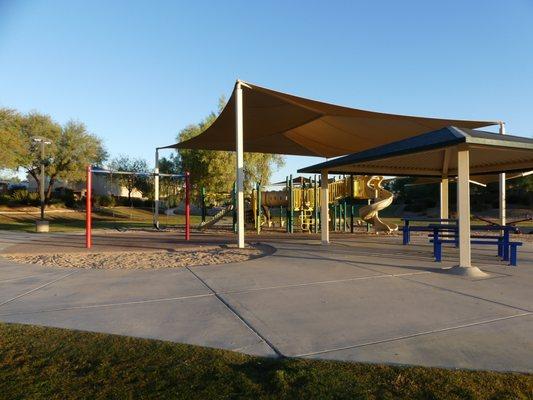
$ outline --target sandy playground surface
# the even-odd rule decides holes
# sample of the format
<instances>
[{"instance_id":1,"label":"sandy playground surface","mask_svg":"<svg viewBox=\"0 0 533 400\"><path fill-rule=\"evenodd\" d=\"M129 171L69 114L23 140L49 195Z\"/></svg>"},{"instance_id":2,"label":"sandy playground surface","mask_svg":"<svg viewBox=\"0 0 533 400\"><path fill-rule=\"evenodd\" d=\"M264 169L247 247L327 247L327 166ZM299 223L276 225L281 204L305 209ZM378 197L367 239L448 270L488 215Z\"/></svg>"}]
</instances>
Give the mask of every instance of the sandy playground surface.
<instances>
[{"instance_id":1,"label":"sandy playground surface","mask_svg":"<svg viewBox=\"0 0 533 400\"><path fill-rule=\"evenodd\" d=\"M16 262L54 267L98 269L149 269L172 268L240 262L259 257L266 253L264 249L252 246L240 249L235 246L203 246L194 248L182 248L152 251L127 251L88 253L27 254L6 254L2 256Z\"/></svg>"}]
</instances>

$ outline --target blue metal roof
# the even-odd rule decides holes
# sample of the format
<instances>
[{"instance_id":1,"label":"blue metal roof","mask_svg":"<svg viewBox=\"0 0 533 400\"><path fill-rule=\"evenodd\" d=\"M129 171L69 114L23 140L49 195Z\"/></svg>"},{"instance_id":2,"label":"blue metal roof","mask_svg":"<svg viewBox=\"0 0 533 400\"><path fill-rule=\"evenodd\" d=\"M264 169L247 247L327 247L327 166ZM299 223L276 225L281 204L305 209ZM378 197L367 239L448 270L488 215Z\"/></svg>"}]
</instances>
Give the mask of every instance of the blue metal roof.
<instances>
[{"instance_id":1,"label":"blue metal roof","mask_svg":"<svg viewBox=\"0 0 533 400\"><path fill-rule=\"evenodd\" d=\"M502 135L489 132L449 126L445 128L440 129L357 153L351 154L307 167L298 170L299 173L318 173L322 170L329 170L335 173L351 172L347 170L343 172L343 167L351 165L390 158L405 155L419 153L430 150L444 148L458 145L464 143L471 145L494 147L516 148L524 150L531 149L533 153L533 139L523 137L508 135Z\"/></svg>"}]
</instances>

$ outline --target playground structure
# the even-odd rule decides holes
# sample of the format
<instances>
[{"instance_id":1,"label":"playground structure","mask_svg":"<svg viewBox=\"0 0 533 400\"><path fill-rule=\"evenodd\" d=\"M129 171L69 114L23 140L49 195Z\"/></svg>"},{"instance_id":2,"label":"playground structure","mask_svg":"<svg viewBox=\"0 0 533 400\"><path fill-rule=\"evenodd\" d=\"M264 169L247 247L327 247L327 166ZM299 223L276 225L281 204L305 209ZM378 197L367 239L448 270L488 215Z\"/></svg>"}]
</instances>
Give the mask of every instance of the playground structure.
<instances>
[{"instance_id":1,"label":"playground structure","mask_svg":"<svg viewBox=\"0 0 533 400\"><path fill-rule=\"evenodd\" d=\"M394 199L394 197L392 193L382 187L383 177L373 176L367 182L368 187L374 187L376 191L377 197L375 202L361 208L360 211L360 216L363 221L371 221L376 231L384 231L389 232L397 230L398 226L395 224L387 224L380 219L378 213L391 205Z\"/></svg>"},{"instance_id":2,"label":"playground structure","mask_svg":"<svg viewBox=\"0 0 533 400\"><path fill-rule=\"evenodd\" d=\"M253 226L258 233L265 227L272 227L283 228L289 233L294 233L295 229L305 232L311 232L318 233L320 228L320 214L321 192L320 183L316 176L312 178L297 177L293 179L292 175L286 178L285 188L281 190L263 190L260 184L256 184L245 204L246 208L245 219L248 224ZM329 213L328 220L334 231L354 231L354 224L361 225L366 223L368 232L371 225L375 232L384 232L389 233L398 229L397 225L384 223L379 216L379 212L390 206L394 198L393 194L382 187L384 178L380 176L348 176L337 180L333 180L328 183L328 203ZM209 196L202 188L201 195L202 221L196 228L201 229L212 227L228 215L233 215L233 229L236 230L235 221L236 199L234 186L231 195L227 195L229 202L208 220L206 216L206 200ZM366 204L361 204L361 200L367 200Z\"/></svg>"},{"instance_id":3,"label":"playground structure","mask_svg":"<svg viewBox=\"0 0 533 400\"><path fill-rule=\"evenodd\" d=\"M287 178L284 190L263 191L259 185L252 191L251 200L251 210L247 213L248 221L253 223L258 234L263 226L271 227L277 225L281 228L285 227L287 232L293 233L296 225L303 232L318 232L320 224L320 184L316 177L312 179L298 178L293 180L292 176ZM367 204L359 208L358 215L358 223L372 224L375 232L385 232L389 233L398 229L397 225L384 223L379 217L378 213L389 206L393 200L393 194L382 187L383 176L349 176L328 183L328 203L329 213L328 220L332 225L333 230L349 230L353 232L356 203L360 200L367 200ZM273 211L277 208L279 218L274 218Z\"/></svg>"}]
</instances>

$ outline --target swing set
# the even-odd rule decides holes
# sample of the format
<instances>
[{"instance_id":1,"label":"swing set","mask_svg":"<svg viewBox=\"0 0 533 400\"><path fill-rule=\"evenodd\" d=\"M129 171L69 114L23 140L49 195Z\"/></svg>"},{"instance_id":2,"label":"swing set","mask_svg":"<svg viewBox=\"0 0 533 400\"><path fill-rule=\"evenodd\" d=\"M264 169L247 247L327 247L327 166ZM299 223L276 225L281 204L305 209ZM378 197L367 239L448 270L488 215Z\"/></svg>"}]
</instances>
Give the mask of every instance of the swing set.
<instances>
[{"instance_id":1,"label":"swing set","mask_svg":"<svg viewBox=\"0 0 533 400\"><path fill-rule=\"evenodd\" d=\"M159 230L159 226L158 215L159 209L158 205L159 201L159 177L183 178L185 182L185 240L190 240L190 173L186 172L182 174L149 173L137 172L119 171L104 169L93 169L89 164L86 171L86 212L85 247L89 249L92 247L92 178L93 174L124 175L147 176L153 176L155 179L154 192L155 190L154 225L155 229Z\"/></svg>"}]
</instances>

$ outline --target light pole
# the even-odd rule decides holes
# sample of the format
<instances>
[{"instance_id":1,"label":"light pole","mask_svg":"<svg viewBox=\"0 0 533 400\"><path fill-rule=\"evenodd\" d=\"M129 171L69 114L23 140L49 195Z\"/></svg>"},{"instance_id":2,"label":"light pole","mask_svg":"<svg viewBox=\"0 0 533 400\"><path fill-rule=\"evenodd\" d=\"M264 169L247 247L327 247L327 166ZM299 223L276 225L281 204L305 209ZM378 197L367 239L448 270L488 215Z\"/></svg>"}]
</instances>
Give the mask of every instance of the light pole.
<instances>
[{"instance_id":1,"label":"light pole","mask_svg":"<svg viewBox=\"0 0 533 400\"><path fill-rule=\"evenodd\" d=\"M40 171L40 217L41 221L44 220L45 198L44 190L45 182L45 145L53 143L49 139L36 137L36 138L31 139L35 142L40 144L41 151L40 158L40 162L41 166Z\"/></svg>"}]
</instances>

